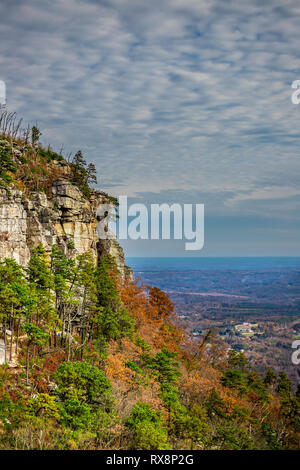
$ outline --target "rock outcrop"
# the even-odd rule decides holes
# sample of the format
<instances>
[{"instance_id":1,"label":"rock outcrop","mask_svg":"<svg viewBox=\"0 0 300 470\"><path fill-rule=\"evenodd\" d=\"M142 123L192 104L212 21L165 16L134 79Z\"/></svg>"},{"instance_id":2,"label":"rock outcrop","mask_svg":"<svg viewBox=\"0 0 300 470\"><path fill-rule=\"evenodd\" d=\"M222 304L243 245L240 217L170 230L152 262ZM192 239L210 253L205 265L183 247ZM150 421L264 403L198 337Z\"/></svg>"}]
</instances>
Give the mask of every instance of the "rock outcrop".
<instances>
[{"instance_id":1,"label":"rock outcrop","mask_svg":"<svg viewBox=\"0 0 300 470\"><path fill-rule=\"evenodd\" d=\"M0 258L13 258L24 267L29 261L31 250L41 242L49 252L54 243L59 245L65 253L74 256L90 250L96 263L103 254L109 254L113 256L122 276L131 275L131 270L125 264L123 251L116 239L110 240L98 240L96 229L98 222L96 215L97 206L102 203L109 203L107 196L103 193L95 191L89 200L83 197L81 191L66 178L61 178L52 185L52 197L47 197L45 193L39 192L32 193L27 198L23 192L10 186L6 188L0 188Z\"/></svg>"}]
</instances>

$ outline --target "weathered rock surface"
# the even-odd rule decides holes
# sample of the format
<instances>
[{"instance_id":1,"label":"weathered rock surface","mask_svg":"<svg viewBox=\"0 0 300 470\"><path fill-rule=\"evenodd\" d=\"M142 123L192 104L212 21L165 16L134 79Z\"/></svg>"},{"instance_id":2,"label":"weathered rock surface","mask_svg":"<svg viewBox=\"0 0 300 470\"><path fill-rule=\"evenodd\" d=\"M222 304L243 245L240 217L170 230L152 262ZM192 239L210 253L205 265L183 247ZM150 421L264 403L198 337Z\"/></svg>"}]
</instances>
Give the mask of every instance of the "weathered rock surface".
<instances>
[{"instance_id":1,"label":"weathered rock surface","mask_svg":"<svg viewBox=\"0 0 300 470\"><path fill-rule=\"evenodd\" d=\"M84 198L80 190L66 178L56 181L52 188L53 197L49 198L43 193L39 192L31 194L29 199L19 190L11 188L0 188L0 258L13 258L22 265L26 265L29 261L31 250L41 242L49 252L53 244L58 244L66 254L75 255L80 254L90 250L96 262L100 259L103 254L111 254L114 258L122 276L131 275L131 270L125 264L123 250L116 240L98 240L96 229L98 222L96 215L96 210L100 203L110 203L102 192L94 192L89 201Z\"/></svg>"}]
</instances>

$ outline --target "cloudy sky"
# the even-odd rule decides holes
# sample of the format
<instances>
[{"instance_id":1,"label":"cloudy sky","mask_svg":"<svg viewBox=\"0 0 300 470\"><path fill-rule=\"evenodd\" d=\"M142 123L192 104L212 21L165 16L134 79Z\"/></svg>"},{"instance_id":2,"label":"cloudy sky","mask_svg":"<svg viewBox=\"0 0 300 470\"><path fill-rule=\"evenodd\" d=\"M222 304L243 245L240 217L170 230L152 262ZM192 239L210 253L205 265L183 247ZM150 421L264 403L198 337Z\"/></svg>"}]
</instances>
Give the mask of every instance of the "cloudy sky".
<instances>
[{"instance_id":1,"label":"cloudy sky","mask_svg":"<svg viewBox=\"0 0 300 470\"><path fill-rule=\"evenodd\" d=\"M148 203L155 202L204 203L206 216L205 249L192 255L220 256L259 255L300 255L300 174L299 153L300 105L291 104L292 82L300 78L300 0L248 0L106 0L0 0L0 80L6 81L8 108L16 111L28 122L37 122L43 133L43 143L50 143L57 150L64 144L64 154L81 149L89 161L94 161L98 170L99 187L115 195L128 195L135 201ZM125 243L128 255L185 255L182 242Z\"/></svg>"}]
</instances>

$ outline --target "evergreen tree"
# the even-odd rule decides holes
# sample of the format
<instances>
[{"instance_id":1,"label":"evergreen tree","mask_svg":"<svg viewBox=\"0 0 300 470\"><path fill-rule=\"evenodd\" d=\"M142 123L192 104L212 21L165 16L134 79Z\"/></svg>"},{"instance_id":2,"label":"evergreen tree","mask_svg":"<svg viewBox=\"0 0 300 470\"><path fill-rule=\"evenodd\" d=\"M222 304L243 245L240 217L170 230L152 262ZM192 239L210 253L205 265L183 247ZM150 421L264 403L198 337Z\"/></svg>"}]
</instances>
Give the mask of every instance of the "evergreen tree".
<instances>
[{"instance_id":1,"label":"evergreen tree","mask_svg":"<svg viewBox=\"0 0 300 470\"><path fill-rule=\"evenodd\" d=\"M273 369L269 368L268 368L265 375L264 379L264 383L268 386L273 386L276 380L276 375Z\"/></svg>"},{"instance_id":2,"label":"evergreen tree","mask_svg":"<svg viewBox=\"0 0 300 470\"><path fill-rule=\"evenodd\" d=\"M12 350L15 332L16 329L16 353L18 347L19 327L26 311L26 307L30 298L30 294L26 282L23 270L13 259L6 259L0 263L0 321L2 321L4 334L5 363L8 359L7 350L7 335L6 333L7 327L10 331L10 343L9 360L12 360Z\"/></svg>"},{"instance_id":3,"label":"evergreen tree","mask_svg":"<svg viewBox=\"0 0 300 470\"><path fill-rule=\"evenodd\" d=\"M243 372L247 371L249 368L249 362L247 358L244 353L240 352L238 352L232 349L229 352L228 362L230 366Z\"/></svg>"},{"instance_id":4,"label":"evergreen tree","mask_svg":"<svg viewBox=\"0 0 300 470\"><path fill-rule=\"evenodd\" d=\"M60 365L55 376L55 380L58 387L56 392L62 400L74 399L91 404L96 404L103 403L104 398L111 393L111 386L103 371L93 365L83 362L68 362Z\"/></svg>"},{"instance_id":5,"label":"evergreen tree","mask_svg":"<svg viewBox=\"0 0 300 470\"><path fill-rule=\"evenodd\" d=\"M207 412L208 415L210 419L213 419L217 417L223 418L226 417L226 406L224 401L216 390L217 389L213 388L210 393L206 401L205 400L205 405Z\"/></svg>"},{"instance_id":6,"label":"evergreen tree","mask_svg":"<svg viewBox=\"0 0 300 470\"><path fill-rule=\"evenodd\" d=\"M33 146L35 146L39 140L42 134L38 128L37 126L33 126L31 130L31 141Z\"/></svg>"},{"instance_id":7,"label":"evergreen tree","mask_svg":"<svg viewBox=\"0 0 300 470\"><path fill-rule=\"evenodd\" d=\"M291 381L285 372L280 372L277 379L277 386L276 391L284 398L286 398L290 396L291 388Z\"/></svg>"},{"instance_id":8,"label":"evergreen tree","mask_svg":"<svg viewBox=\"0 0 300 470\"><path fill-rule=\"evenodd\" d=\"M48 335L44 330L33 324L29 322L25 324L23 328L27 335L27 342L26 365L26 382L28 386L29 380L29 370L30 352L30 348L32 345L37 346L41 346L45 343L48 338Z\"/></svg>"},{"instance_id":9,"label":"evergreen tree","mask_svg":"<svg viewBox=\"0 0 300 470\"><path fill-rule=\"evenodd\" d=\"M162 426L163 419L162 414L154 410L148 403L138 402L133 407L130 416L125 421L126 426L131 430L132 436L130 444L130 448L140 450L164 450L171 449L171 447L168 443L168 438L167 429Z\"/></svg>"},{"instance_id":10,"label":"evergreen tree","mask_svg":"<svg viewBox=\"0 0 300 470\"><path fill-rule=\"evenodd\" d=\"M27 276L31 292L31 300L32 298L31 308L28 314L28 323L33 323L37 326L45 329L49 333L50 333L56 330L58 323L58 316L55 308L53 292L55 289L54 279L50 267L50 263L45 249L40 243L33 251L27 267Z\"/></svg>"},{"instance_id":11,"label":"evergreen tree","mask_svg":"<svg viewBox=\"0 0 300 470\"><path fill-rule=\"evenodd\" d=\"M102 335L106 339L115 339L131 333L134 327L134 322L122 304L119 295L117 285L117 268L112 258L108 254L101 257L99 265L96 270L96 284L99 310L99 314L95 321L98 333L98 337Z\"/></svg>"},{"instance_id":12,"label":"evergreen tree","mask_svg":"<svg viewBox=\"0 0 300 470\"><path fill-rule=\"evenodd\" d=\"M97 182L96 170L95 165L91 163L88 166L86 161L83 156L82 152L79 150L75 155L70 165L71 170L72 174L73 183L78 186L84 195L84 196L89 197L91 193L89 185L92 184L96 184Z\"/></svg>"},{"instance_id":13,"label":"evergreen tree","mask_svg":"<svg viewBox=\"0 0 300 470\"><path fill-rule=\"evenodd\" d=\"M181 374L178 370L177 354L169 351L165 347L153 357L144 354L144 360L147 367L152 369L157 377L158 381L162 384L176 384L178 378Z\"/></svg>"}]
</instances>

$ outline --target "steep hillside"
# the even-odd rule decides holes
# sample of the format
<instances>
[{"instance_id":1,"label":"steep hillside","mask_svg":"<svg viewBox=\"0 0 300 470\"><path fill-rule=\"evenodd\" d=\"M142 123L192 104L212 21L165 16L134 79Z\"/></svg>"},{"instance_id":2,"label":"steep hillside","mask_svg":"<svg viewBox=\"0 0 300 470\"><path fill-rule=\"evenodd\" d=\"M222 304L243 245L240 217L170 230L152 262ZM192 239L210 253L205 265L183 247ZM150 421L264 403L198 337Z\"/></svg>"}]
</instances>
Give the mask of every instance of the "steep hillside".
<instances>
[{"instance_id":1,"label":"steep hillside","mask_svg":"<svg viewBox=\"0 0 300 470\"><path fill-rule=\"evenodd\" d=\"M87 165L79 151L70 163L49 148L45 149L35 140L39 136L37 128L33 128L30 144L28 136L22 139L1 133L0 138L0 258L11 257L22 265L27 265L32 249L39 244L43 245L47 252L51 251L52 246L56 244L67 254L74 256L90 251L96 261L104 254L112 254L122 275L130 274L130 270L125 265L123 252L116 240L98 240L95 229L98 223L96 212L98 205L105 203L115 204L115 200L103 192L90 189L89 182L95 178L93 165Z\"/></svg>"},{"instance_id":2,"label":"steep hillside","mask_svg":"<svg viewBox=\"0 0 300 470\"><path fill-rule=\"evenodd\" d=\"M132 278L130 269L125 266L123 253L116 240L98 241L96 234L96 207L102 201L117 202L104 193L93 191L89 185L95 181L94 167L86 164L80 152L69 162L50 149L44 149L39 143L39 130L35 127L18 138L17 133L2 126L0 141L0 258L0 373L0 449L230 449L296 449L300 447L300 390L292 397L290 379L283 373L277 375L270 369L263 379L251 368L244 354L226 350L221 342L209 330L199 342L192 340L177 323L173 304L164 292L154 287L138 285Z\"/></svg>"}]
</instances>

